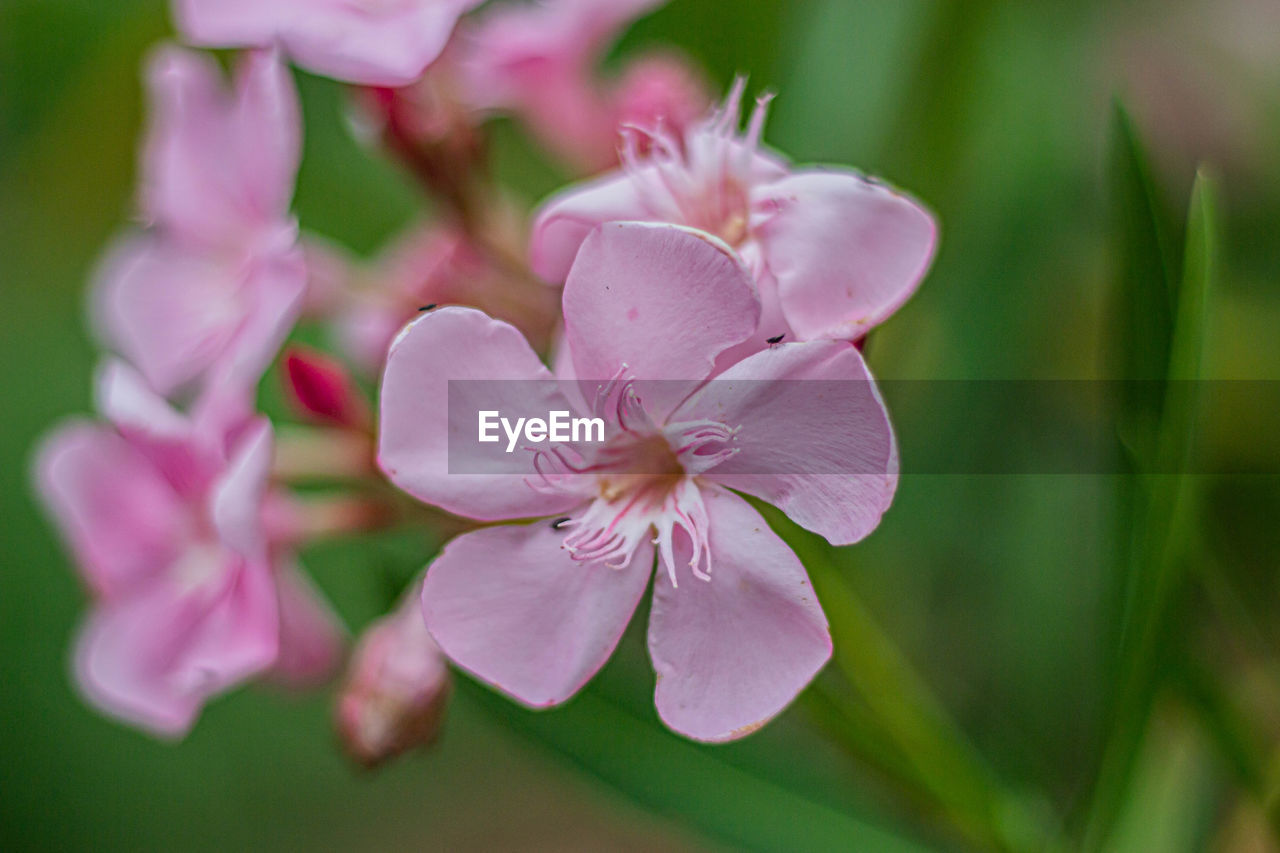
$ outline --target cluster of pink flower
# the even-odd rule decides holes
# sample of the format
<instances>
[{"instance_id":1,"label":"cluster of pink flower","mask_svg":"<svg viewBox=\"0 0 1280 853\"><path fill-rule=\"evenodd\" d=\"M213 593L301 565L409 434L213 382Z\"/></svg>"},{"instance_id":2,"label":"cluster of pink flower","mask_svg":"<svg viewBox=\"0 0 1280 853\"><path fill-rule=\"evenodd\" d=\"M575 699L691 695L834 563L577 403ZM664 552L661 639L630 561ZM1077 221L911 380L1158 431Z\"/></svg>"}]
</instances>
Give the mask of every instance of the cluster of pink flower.
<instances>
[{"instance_id":1,"label":"cluster of pink flower","mask_svg":"<svg viewBox=\"0 0 1280 853\"><path fill-rule=\"evenodd\" d=\"M370 497L314 507L289 487L291 475L340 464L350 476L385 477L462 529L391 613L357 642L338 704L338 728L357 759L372 763L432 737L449 684L444 658L530 707L567 701L605 663L653 576L649 637L659 714L672 729L698 740L725 741L752 731L787 706L832 652L825 619L797 557L738 492L764 500L835 544L855 543L874 529L897 488L897 451L888 418L855 343L911 296L932 261L937 231L931 216L909 198L847 169L798 169L760 145L768 101L762 99L741 131L742 81L714 111L699 75L674 53L640 58L606 80L598 60L620 29L661 0L507 0L473 13L479 0L174 0L179 32L194 46L243 48L230 88L213 58L182 47L159 48L147 68L151 118L142 152L139 203L145 226L110 249L93 289L93 320L111 356L99 373L97 403L103 421L60 426L38 453L38 488L76 557L95 604L75 648L75 675L87 698L106 712L162 735L185 734L208 698L255 677L319 685L343 663L346 641L341 623L297 566L294 549L314 536L386 523L394 514ZM348 83L376 138L437 196L446 215L398 240L382 260L363 264L300 230L289 209L302 141L298 101L284 60ZM603 448L560 448L526 455L527 469L499 474L451 473L449 382L465 379L516 380L517 405L601 416L613 436ZM495 110L515 116L552 153L589 178L544 203L527 234L518 211L484 178L484 118ZM324 323L347 363L382 378L378 429L343 362L295 349L283 361L294 399L316 425L307 441L274 443L272 423L254 411L257 385L298 322ZM841 401L807 399L792 380L842 380L850 390ZM815 461L858 459L850 474L813 473ZM636 391L646 380L683 380L653 394ZM747 380L752 393L721 393ZM554 372L538 357L552 348Z\"/></svg>"}]
</instances>

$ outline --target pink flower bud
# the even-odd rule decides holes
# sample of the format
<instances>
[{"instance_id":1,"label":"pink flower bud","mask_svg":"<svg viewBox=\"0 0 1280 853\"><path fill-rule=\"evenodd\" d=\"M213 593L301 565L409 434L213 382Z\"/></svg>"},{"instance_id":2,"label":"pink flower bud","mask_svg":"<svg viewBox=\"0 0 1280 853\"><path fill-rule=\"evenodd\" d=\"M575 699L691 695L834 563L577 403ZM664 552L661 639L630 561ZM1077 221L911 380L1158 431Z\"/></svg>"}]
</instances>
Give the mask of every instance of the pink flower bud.
<instances>
[{"instance_id":1,"label":"pink flower bud","mask_svg":"<svg viewBox=\"0 0 1280 853\"><path fill-rule=\"evenodd\" d=\"M449 674L443 654L427 631L420 604L421 582L413 585L396 610L371 625L359 639L336 707L336 727L343 745L354 760L371 768L417 747L431 744L439 734L450 690Z\"/></svg>"},{"instance_id":2,"label":"pink flower bud","mask_svg":"<svg viewBox=\"0 0 1280 853\"><path fill-rule=\"evenodd\" d=\"M287 352L284 361L287 390L294 408L304 417L331 425L362 429L368 427L370 420L368 406L344 366L339 362L316 351L294 346Z\"/></svg>"}]
</instances>

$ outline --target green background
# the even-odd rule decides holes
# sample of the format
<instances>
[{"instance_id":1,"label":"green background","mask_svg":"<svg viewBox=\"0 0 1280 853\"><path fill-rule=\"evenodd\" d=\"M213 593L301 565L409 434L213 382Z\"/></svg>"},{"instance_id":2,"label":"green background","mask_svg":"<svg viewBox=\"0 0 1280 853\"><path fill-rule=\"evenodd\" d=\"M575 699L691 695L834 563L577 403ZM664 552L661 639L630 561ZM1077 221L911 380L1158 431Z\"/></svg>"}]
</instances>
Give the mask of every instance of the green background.
<instances>
[{"instance_id":1,"label":"green background","mask_svg":"<svg viewBox=\"0 0 1280 853\"><path fill-rule=\"evenodd\" d=\"M250 688L213 703L184 744L162 744L99 717L80 703L67 677L67 649L85 601L66 557L30 497L29 464L33 443L58 417L88 410L95 349L87 336L84 288L99 249L128 219L141 108L138 67L147 47L170 32L163 3L140 0L0 0L0 478L0 849L603 849L911 849L959 845L821 734L803 705L741 744L704 749L665 733L650 706L652 680L636 625L600 679L566 709L533 715L462 682L440 747L374 774L354 772L334 748L328 695L296 697ZM848 163L908 189L938 212L943 234L940 258L918 296L870 341L869 362L882 378L1094 378L1108 374L1109 291L1118 273L1106 168L1113 96L1124 99L1151 154L1156 182L1172 210L1185 211L1195 164L1207 160L1220 180L1221 278L1209 330L1209 377L1280 380L1280 12L1264 2L1030 3L852 0L676 0L628 33L617 56L672 42L697 59L720 88L738 71L777 93L766 139L798 162ZM1112 478L1097 476L917 476L904 477L896 503L873 538L843 554L845 575L1003 778L1044 810L1069 816L1083 806L1100 747L1107 689ZM407 176L349 139L338 85L299 74L308 131L296 207L304 227L369 254L415 213L420 201ZM1133 849L1198 850L1222 839L1239 798L1232 773L1176 701L1161 705L1116 845ZM1199 477L1205 504L1193 519L1200 561L1241 589L1237 619L1277 646L1280 489L1276 476ZM376 616L435 546L413 530L314 549L305 561L354 630ZM1213 413L1203 436L1211 459L1246 470L1276 470L1280 441L1250 409ZM531 203L564 180L510 124L497 127L497 172ZM928 454L1011 452L952 441L948 423L1012 412L925 412L894 411L907 434L933 436ZM1213 663L1265 718L1280 682L1229 657ZM1215 627L1193 599L1180 614L1180 634L1212 649Z\"/></svg>"}]
</instances>

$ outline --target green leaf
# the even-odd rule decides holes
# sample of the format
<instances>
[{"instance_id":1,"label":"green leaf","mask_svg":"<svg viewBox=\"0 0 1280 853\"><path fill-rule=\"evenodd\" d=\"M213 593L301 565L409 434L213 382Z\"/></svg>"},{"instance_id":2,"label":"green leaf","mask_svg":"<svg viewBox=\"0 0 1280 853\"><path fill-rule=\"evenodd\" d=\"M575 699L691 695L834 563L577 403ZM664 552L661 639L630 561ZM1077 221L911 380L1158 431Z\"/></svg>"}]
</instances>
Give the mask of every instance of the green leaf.
<instances>
[{"instance_id":1,"label":"green leaf","mask_svg":"<svg viewBox=\"0 0 1280 853\"><path fill-rule=\"evenodd\" d=\"M1146 407L1142 413L1157 418L1134 456L1135 476L1123 477L1118 510L1121 523L1120 574L1127 585L1119 642L1115 696L1089 820L1086 847L1101 845L1130 795L1133 767L1143 741L1154 697L1160 685L1171 605L1181 585L1194 500L1187 468L1195 437L1206 330L1215 274L1216 212L1212 182L1201 171L1192 190L1182 274L1170 291L1169 328L1155 323L1147 331L1155 340L1140 337L1126 341L1131 366L1163 364L1164 374L1153 395L1125 401L1128 405ZM1130 307L1143 303L1153 312L1163 302L1154 268L1148 268L1146 277L1125 284L1145 291L1130 298ZM1141 213L1131 213L1129 236L1159 234L1156 210L1147 205L1148 228L1137 227ZM1140 152L1130 132L1124 131L1131 152ZM1133 416L1133 408L1121 412Z\"/></svg>"},{"instance_id":2,"label":"green leaf","mask_svg":"<svg viewBox=\"0 0 1280 853\"><path fill-rule=\"evenodd\" d=\"M890 853L927 850L923 844L902 837L857 816L818 803L716 757L714 747L707 748L679 738L638 717L590 689L554 713L531 713L469 680L459 679L461 692L468 700L484 707L510 727L568 759L573 764L652 811L692 827L735 848L760 851L829 850L843 849L884 851Z\"/></svg>"}]
</instances>

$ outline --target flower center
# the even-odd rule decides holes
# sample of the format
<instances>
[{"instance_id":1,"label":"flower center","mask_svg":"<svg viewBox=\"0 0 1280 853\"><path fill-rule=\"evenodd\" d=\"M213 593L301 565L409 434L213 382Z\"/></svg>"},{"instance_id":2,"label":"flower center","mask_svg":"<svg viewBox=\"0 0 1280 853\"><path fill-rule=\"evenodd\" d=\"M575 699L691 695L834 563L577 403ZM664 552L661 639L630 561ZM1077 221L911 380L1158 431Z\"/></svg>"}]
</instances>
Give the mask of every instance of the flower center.
<instances>
[{"instance_id":1,"label":"flower center","mask_svg":"<svg viewBox=\"0 0 1280 853\"><path fill-rule=\"evenodd\" d=\"M688 538L691 553L689 565L698 579L710 580L711 561L707 545L708 523L698 477L738 451L731 445L737 430L719 422L703 420L673 423L659 426L647 415L631 381L602 386L602 396L597 398L596 412L609 413L614 434L588 457L575 448L563 447L537 451L534 464L541 481L531 485L558 493L570 492L584 497L584 507L577 515L555 522L556 529L568 530L563 546L580 562L602 562L612 568L627 567L638 545L655 530L654 540L674 586L678 585L674 555L677 529Z\"/></svg>"}]
</instances>

